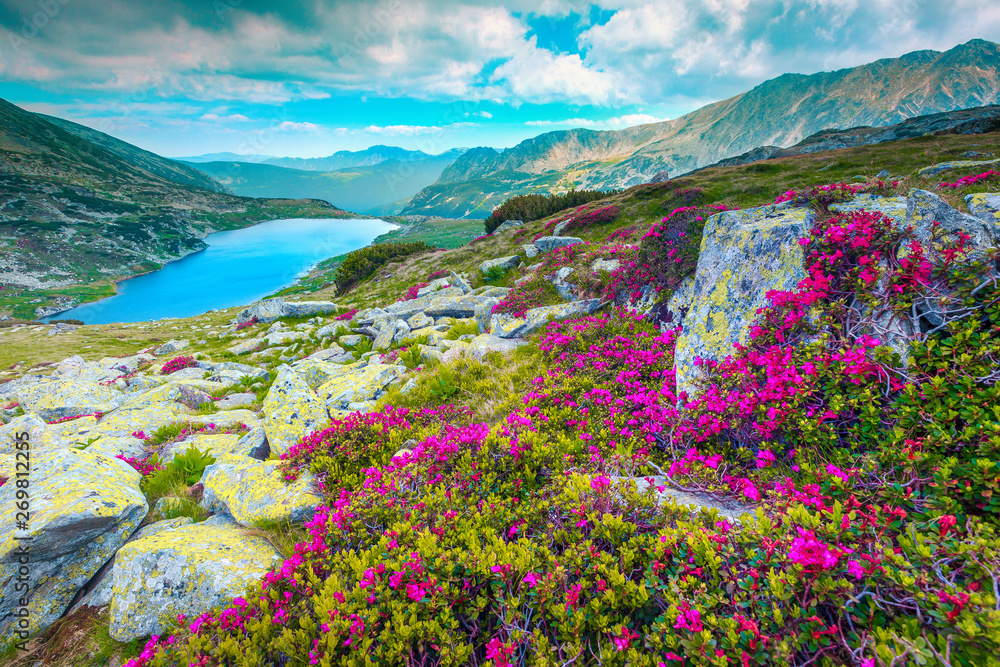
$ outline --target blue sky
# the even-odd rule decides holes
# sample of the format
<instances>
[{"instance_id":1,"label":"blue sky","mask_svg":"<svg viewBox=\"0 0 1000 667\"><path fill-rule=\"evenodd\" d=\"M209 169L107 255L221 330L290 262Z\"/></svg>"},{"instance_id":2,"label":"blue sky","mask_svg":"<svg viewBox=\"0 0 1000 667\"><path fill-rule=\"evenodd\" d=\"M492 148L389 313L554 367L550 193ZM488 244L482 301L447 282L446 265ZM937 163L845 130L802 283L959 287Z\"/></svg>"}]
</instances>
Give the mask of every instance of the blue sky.
<instances>
[{"instance_id":1,"label":"blue sky","mask_svg":"<svg viewBox=\"0 0 1000 667\"><path fill-rule=\"evenodd\" d=\"M713 101L735 95L786 71L806 73L848 67L921 49L945 50L976 37L1000 42L1000 2L989 0L737 0L608 1L536 0L501 4L475 1L387 0L376 2L229 0L0 0L0 97L29 109L75 120L161 154L175 156L224 151L310 158L382 143L435 153L459 146L509 146L547 130L581 127L612 129L673 118Z\"/></svg>"}]
</instances>

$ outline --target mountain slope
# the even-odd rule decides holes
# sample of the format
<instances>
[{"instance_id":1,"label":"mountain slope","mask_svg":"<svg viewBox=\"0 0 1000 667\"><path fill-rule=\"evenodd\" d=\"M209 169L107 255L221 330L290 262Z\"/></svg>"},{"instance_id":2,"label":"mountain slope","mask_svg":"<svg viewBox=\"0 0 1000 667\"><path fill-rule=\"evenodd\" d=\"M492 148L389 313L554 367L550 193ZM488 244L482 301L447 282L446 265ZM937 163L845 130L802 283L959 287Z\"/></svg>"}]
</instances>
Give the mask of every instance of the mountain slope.
<instances>
[{"instance_id":1,"label":"mountain slope","mask_svg":"<svg viewBox=\"0 0 1000 667\"><path fill-rule=\"evenodd\" d=\"M245 198L218 191L221 186L202 173L96 132L103 146L87 139L89 132L72 133L44 118L0 99L0 318L41 316L87 300L112 294L114 280L147 271L206 247L201 239L212 231L244 227L259 221L290 217L347 217L352 215L321 201L300 201ZM213 189L178 183L157 172L164 172L173 178L207 182Z\"/></svg>"},{"instance_id":2,"label":"mountain slope","mask_svg":"<svg viewBox=\"0 0 1000 667\"><path fill-rule=\"evenodd\" d=\"M626 187L649 180L657 172L683 173L764 145L790 146L821 130L893 124L914 116L997 103L1000 92L1000 44L975 39L946 52L920 51L848 69L807 75L789 73L763 83L748 92L709 105L674 120L611 131L577 129L545 133L491 156L488 149L472 149L456 161L436 184L415 196L403 213L455 215L465 211L480 217L491 212L486 206L518 193L561 191L572 187L606 189ZM473 181L480 192L471 197Z\"/></svg>"},{"instance_id":3,"label":"mountain slope","mask_svg":"<svg viewBox=\"0 0 1000 667\"><path fill-rule=\"evenodd\" d=\"M150 173L178 184L197 187L221 192L226 191L222 185L194 168L171 159L165 158L93 129L70 121L42 114L39 117L74 136L85 140L104 149L131 164L139 167Z\"/></svg>"},{"instance_id":4,"label":"mountain slope","mask_svg":"<svg viewBox=\"0 0 1000 667\"><path fill-rule=\"evenodd\" d=\"M343 168L333 171L312 171L275 165L270 163L256 164L228 161L222 161L191 164L197 169L223 184L233 192L244 196L307 198L322 199L351 210L368 212L378 208L380 213L392 202L407 199L435 181L439 176L457 157L452 151L444 154L403 161L393 158L372 165Z\"/></svg>"}]
</instances>

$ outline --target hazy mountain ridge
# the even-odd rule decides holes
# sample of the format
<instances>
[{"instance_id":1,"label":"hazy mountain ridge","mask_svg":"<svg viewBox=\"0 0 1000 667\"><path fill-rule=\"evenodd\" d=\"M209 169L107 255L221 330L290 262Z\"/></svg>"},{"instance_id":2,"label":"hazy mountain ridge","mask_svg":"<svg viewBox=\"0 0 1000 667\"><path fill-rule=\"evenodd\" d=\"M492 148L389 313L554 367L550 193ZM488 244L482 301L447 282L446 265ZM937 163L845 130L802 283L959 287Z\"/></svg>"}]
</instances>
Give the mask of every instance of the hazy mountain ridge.
<instances>
[{"instance_id":1,"label":"hazy mountain ridge","mask_svg":"<svg viewBox=\"0 0 1000 667\"><path fill-rule=\"evenodd\" d=\"M190 164L195 168L214 178L235 193L246 196L307 198L322 199L343 208L368 213L396 213L403 207L399 200L405 200L436 181L441 174L457 158L457 151L449 151L440 155L419 154L425 157L402 160L391 158L373 164L341 168L333 171L314 171L275 165L270 161L254 164L235 161L222 161Z\"/></svg>"},{"instance_id":2,"label":"hazy mountain ridge","mask_svg":"<svg viewBox=\"0 0 1000 667\"><path fill-rule=\"evenodd\" d=\"M360 151L339 151L327 157L309 158L275 157L262 161L266 164L308 171L321 171L326 172L358 167L369 167L393 160L401 162L421 161L435 158L454 159L461 155L464 149L452 149L439 155L434 155L418 150L414 151L392 146L376 145Z\"/></svg>"},{"instance_id":3,"label":"hazy mountain ridge","mask_svg":"<svg viewBox=\"0 0 1000 667\"><path fill-rule=\"evenodd\" d=\"M483 148L472 149L453 163L438 182L416 195L403 213L454 215L466 210L476 216L489 214L484 204L494 205L515 194L579 188L613 189L643 183L659 172L684 173L764 145L790 146L819 131L860 126L886 126L914 116L995 104L1000 96L1000 45L982 40L974 40L945 52L925 50L846 69L809 75L785 74L734 97L707 106L673 120L612 131L576 129L545 133L493 155ZM473 181L487 190L474 197L467 194Z\"/></svg>"}]
</instances>

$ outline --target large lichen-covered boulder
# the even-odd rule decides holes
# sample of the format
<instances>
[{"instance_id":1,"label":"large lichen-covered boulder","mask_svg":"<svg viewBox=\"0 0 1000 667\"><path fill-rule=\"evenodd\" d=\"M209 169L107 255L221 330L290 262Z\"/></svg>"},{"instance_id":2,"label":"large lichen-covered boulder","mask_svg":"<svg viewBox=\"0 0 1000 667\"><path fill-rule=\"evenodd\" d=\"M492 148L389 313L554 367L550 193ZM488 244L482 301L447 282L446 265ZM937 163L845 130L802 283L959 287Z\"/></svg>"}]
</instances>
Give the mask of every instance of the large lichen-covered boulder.
<instances>
[{"instance_id":1,"label":"large lichen-covered boulder","mask_svg":"<svg viewBox=\"0 0 1000 667\"><path fill-rule=\"evenodd\" d=\"M921 169L917 172L921 176L927 177L937 175L949 171L957 169L978 168L985 168L994 165L1000 164L1000 159L992 159L988 160L964 160L950 161L939 163Z\"/></svg>"},{"instance_id":2,"label":"large lichen-covered boulder","mask_svg":"<svg viewBox=\"0 0 1000 667\"><path fill-rule=\"evenodd\" d=\"M976 193L965 196L965 202L972 215L980 219L983 223L996 229L1000 229L1000 193Z\"/></svg>"},{"instance_id":3,"label":"large lichen-covered boulder","mask_svg":"<svg viewBox=\"0 0 1000 667\"><path fill-rule=\"evenodd\" d=\"M351 374L332 379L317 390L318 397L332 410L346 410L351 403L364 402L376 399L388 384L405 373L405 368L397 365L387 365L379 363L372 363Z\"/></svg>"},{"instance_id":4,"label":"large lichen-covered boulder","mask_svg":"<svg viewBox=\"0 0 1000 667\"><path fill-rule=\"evenodd\" d=\"M329 415L324 404L303 380L288 365L282 365L277 372L277 377L269 390L263 406L265 431L273 454L280 455L306 435L329 421Z\"/></svg>"},{"instance_id":5,"label":"large lichen-covered boulder","mask_svg":"<svg viewBox=\"0 0 1000 667\"><path fill-rule=\"evenodd\" d=\"M304 302L286 302L282 297L274 297L257 302L239 312L236 317L236 323L244 323L255 319L259 322L270 323L282 317L307 317L332 313L340 309L339 305L329 302L310 301Z\"/></svg>"},{"instance_id":6,"label":"large lichen-covered boulder","mask_svg":"<svg viewBox=\"0 0 1000 667\"><path fill-rule=\"evenodd\" d=\"M10 640L16 632L33 633L45 628L59 618L77 593L131 535L147 513L148 505L139 487L140 475L123 461L94 452L71 449L33 451L30 460L30 513L26 530L18 524L18 485L9 481L0 488L0 641ZM18 616L23 597L26 602L23 625ZM17 592L15 586L26 582L28 591ZM30 548L27 565L23 560L23 547Z\"/></svg>"},{"instance_id":7,"label":"large lichen-covered boulder","mask_svg":"<svg viewBox=\"0 0 1000 667\"><path fill-rule=\"evenodd\" d=\"M33 450L49 449L59 445L60 438L55 430L36 414L29 413L13 418L7 425L0 425L0 455L6 455L13 456L17 450L14 438L23 433L27 433Z\"/></svg>"},{"instance_id":8,"label":"large lichen-covered boulder","mask_svg":"<svg viewBox=\"0 0 1000 667\"><path fill-rule=\"evenodd\" d=\"M478 362L482 362L486 355L492 352L498 352L505 355L513 352L519 346L526 344L526 340L518 339L501 338L491 334L481 334L470 341L464 351L464 356L472 359Z\"/></svg>"},{"instance_id":9,"label":"large lichen-covered boulder","mask_svg":"<svg viewBox=\"0 0 1000 667\"><path fill-rule=\"evenodd\" d=\"M1000 220L983 215L970 215L954 209L937 194L915 188L908 196L906 224L913 225L916 238L926 246L930 245L933 229L933 223L939 223L939 229L953 237L959 231L970 235L969 246L972 255L976 255L1000 243ZM984 209L980 206L977 210L982 213ZM981 200L972 200L976 203Z\"/></svg>"},{"instance_id":10,"label":"large lichen-covered boulder","mask_svg":"<svg viewBox=\"0 0 1000 667\"><path fill-rule=\"evenodd\" d=\"M908 201L907 197L894 196L886 197L864 193L855 196L848 201L831 204L829 208L832 213L844 214L862 210L882 213L901 226L905 223L907 213Z\"/></svg>"},{"instance_id":11,"label":"large lichen-covered boulder","mask_svg":"<svg viewBox=\"0 0 1000 667\"><path fill-rule=\"evenodd\" d=\"M52 376L67 380L71 379L101 383L116 378L122 374L97 362L88 362L78 355L74 355L57 363Z\"/></svg>"},{"instance_id":12,"label":"large lichen-covered boulder","mask_svg":"<svg viewBox=\"0 0 1000 667\"><path fill-rule=\"evenodd\" d=\"M145 393L129 395L121 407L127 410L144 408L159 404L175 402L196 410L202 404L213 402L211 395L187 382L169 382Z\"/></svg>"},{"instance_id":13,"label":"large lichen-covered boulder","mask_svg":"<svg viewBox=\"0 0 1000 667\"><path fill-rule=\"evenodd\" d=\"M162 632L171 620L181 613L193 617L227 602L243 593L248 585L260 580L281 555L262 537L249 533L227 517L217 516L204 522L162 531L128 543L118 551L113 569L113 589L110 614L110 636L122 642Z\"/></svg>"},{"instance_id":14,"label":"large lichen-covered boulder","mask_svg":"<svg viewBox=\"0 0 1000 667\"><path fill-rule=\"evenodd\" d=\"M34 412L47 421L52 421L78 415L110 412L124 403L124 396L119 390L93 382L73 380L62 380L48 386L45 394L20 402L26 411Z\"/></svg>"},{"instance_id":15,"label":"large lichen-covered boulder","mask_svg":"<svg viewBox=\"0 0 1000 667\"><path fill-rule=\"evenodd\" d=\"M489 274L490 270L497 269L504 271L517 267L522 261L520 256L515 255L485 260L479 264L479 269L484 276Z\"/></svg>"},{"instance_id":16,"label":"large lichen-covered boulder","mask_svg":"<svg viewBox=\"0 0 1000 667\"><path fill-rule=\"evenodd\" d=\"M518 318L510 314L496 313L492 315L490 322L491 333L501 338L520 338L540 329L549 322L592 313L597 310L600 305L600 299L588 299L558 305L538 307L528 310L523 318Z\"/></svg>"},{"instance_id":17,"label":"large lichen-covered boulder","mask_svg":"<svg viewBox=\"0 0 1000 667\"><path fill-rule=\"evenodd\" d=\"M539 238L534 241L534 245L541 253L546 253L557 248L579 244L584 242L581 238L575 237L548 236Z\"/></svg>"},{"instance_id":18,"label":"large lichen-covered boulder","mask_svg":"<svg viewBox=\"0 0 1000 667\"><path fill-rule=\"evenodd\" d=\"M166 402L133 409L122 408L103 416L101 420L92 428L92 434L110 437L127 437L136 432L143 432L148 436L160 428L177 422L186 416L186 407L179 403L171 402Z\"/></svg>"},{"instance_id":19,"label":"large lichen-covered boulder","mask_svg":"<svg viewBox=\"0 0 1000 667\"><path fill-rule=\"evenodd\" d=\"M290 366L294 371L306 384L309 388L315 390L333 378L349 374L356 368L352 365L343 365L329 362L310 359L305 359L294 363Z\"/></svg>"},{"instance_id":20,"label":"large lichen-covered boulder","mask_svg":"<svg viewBox=\"0 0 1000 667\"><path fill-rule=\"evenodd\" d=\"M261 520L298 523L303 523L311 518L316 508L323 501L312 491L312 477L304 474L290 484L286 484L279 461L261 461L242 456L224 455L205 469L202 481L205 489L201 505L210 511L224 511L242 525L250 526Z\"/></svg>"},{"instance_id":21,"label":"large lichen-covered boulder","mask_svg":"<svg viewBox=\"0 0 1000 667\"><path fill-rule=\"evenodd\" d=\"M378 318L374 324L377 334L373 342L372 349L380 352L384 352L389 350L395 337L397 326L397 318L392 315L385 315Z\"/></svg>"},{"instance_id":22,"label":"large lichen-covered boulder","mask_svg":"<svg viewBox=\"0 0 1000 667\"><path fill-rule=\"evenodd\" d=\"M768 304L767 293L772 290L793 290L805 276L803 249L798 240L807 236L815 220L814 211L785 204L738 211L727 211L711 216L705 225L690 306L675 352L678 390L692 393L696 357L719 361L732 353L732 344L748 342L749 330L757 316L755 311Z\"/></svg>"},{"instance_id":23,"label":"large lichen-covered boulder","mask_svg":"<svg viewBox=\"0 0 1000 667\"><path fill-rule=\"evenodd\" d=\"M192 447L202 452L208 452L217 457L221 455L233 454L238 451L242 436L236 434L211 433L193 435L183 440L171 442L160 451L160 459L171 460L175 454L183 454Z\"/></svg>"}]
</instances>

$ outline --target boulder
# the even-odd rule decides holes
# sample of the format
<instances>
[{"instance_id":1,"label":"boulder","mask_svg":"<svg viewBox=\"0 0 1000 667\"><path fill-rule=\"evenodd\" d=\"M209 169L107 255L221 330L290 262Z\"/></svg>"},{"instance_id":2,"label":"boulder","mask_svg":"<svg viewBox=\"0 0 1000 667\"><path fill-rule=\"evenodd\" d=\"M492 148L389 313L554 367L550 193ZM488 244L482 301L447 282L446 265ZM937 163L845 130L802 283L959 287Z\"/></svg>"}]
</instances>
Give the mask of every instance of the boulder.
<instances>
[{"instance_id":1,"label":"boulder","mask_svg":"<svg viewBox=\"0 0 1000 667\"><path fill-rule=\"evenodd\" d=\"M54 336L62 334L69 333L74 331L79 327L64 323L57 323L47 334L47 336Z\"/></svg>"},{"instance_id":2,"label":"boulder","mask_svg":"<svg viewBox=\"0 0 1000 667\"><path fill-rule=\"evenodd\" d=\"M435 325L434 324L434 319L421 312L410 317L407 322L411 330L416 330Z\"/></svg>"},{"instance_id":3,"label":"boulder","mask_svg":"<svg viewBox=\"0 0 1000 667\"><path fill-rule=\"evenodd\" d=\"M6 640L23 631L23 638L48 626L60 617L81 589L136 529L148 511L146 500L139 486L141 475L124 462L92 451L68 450L32 451L30 478L31 509L26 531L17 525L17 485L9 482L0 487L0 588L6 593L0 600L0 638ZM21 621L14 616L22 599L26 599L27 615ZM30 566L19 563L22 546L29 549ZM29 586L22 596L14 595L15 585L20 582Z\"/></svg>"},{"instance_id":4,"label":"boulder","mask_svg":"<svg viewBox=\"0 0 1000 667\"><path fill-rule=\"evenodd\" d=\"M165 460L172 460L175 455L182 455L192 447L202 452L207 452L217 457L223 455L231 454L237 451L242 436L235 434L218 434L211 433L192 435L183 440L172 442L165 446L160 453L161 458Z\"/></svg>"},{"instance_id":5,"label":"boulder","mask_svg":"<svg viewBox=\"0 0 1000 667\"><path fill-rule=\"evenodd\" d=\"M14 418L7 425L0 425L0 455L14 457L16 451L15 440L16 436L26 432L34 452L43 447L50 448L58 443L58 438L43 419L34 413L28 413Z\"/></svg>"},{"instance_id":6,"label":"boulder","mask_svg":"<svg viewBox=\"0 0 1000 667\"><path fill-rule=\"evenodd\" d=\"M409 337L411 332L411 329L408 323L404 320L396 320L396 331L393 338L393 342L397 343Z\"/></svg>"},{"instance_id":7,"label":"boulder","mask_svg":"<svg viewBox=\"0 0 1000 667\"><path fill-rule=\"evenodd\" d=\"M552 232L552 236L561 236L561 232L572 222L572 217L555 225Z\"/></svg>"},{"instance_id":8,"label":"boulder","mask_svg":"<svg viewBox=\"0 0 1000 667\"><path fill-rule=\"evenodd\" d=\"M538 307L528 310L522 319L509 314L496 313L492 315L490 322L491 333L501 338L519 338L530 334L544 327L548 322L591 313L597 310L600 305L600 299L588 299L559 305Z\"/></svg>"},{"instance_id":9,"label":"boulder","mask_svg":"<svg viewBox=\"0 0 1000 667\"><path fill-rule=\"evenodd\" d=\"M929 248L932 232L932 223L939 222L941 230L953 236L957 232L961 231L970 235L969 248L972 254L978 256L984 251L1000 242L1000 220L987 215L970 215L954 209L936 194L915 188L910 194L907 201L906 225L913 225L916 238ZM985 198L977 199L973 198L973 202L986 202ZM985 208L981 205L977 207L981 214Z\"/></svg>"},{"instance_id":10,"label":"boulder","mask_svg":"<svg viewBox=\"0 0 1000 667\"><path fill-rule=\"evenodd\" d=\"M86 381L98 383L105 382L116 378L125 373L108 368L101 363L87 362L77 354L60 362L55 368L52 377L68 380L72 379L80 381Z\"/></svg>"},{"instance_id":11,"label":"boulder","mask_svg":"<svg viewBox=\"0 0 1000 667\"><path fill-rule=\"evenodd\" d=\"M305 359L301 361L293 363L291 369L305 382L308 387L314 391L331 379L352 373L355 367L323 361Z\"/></svg>"},{"instance_id":12,"label":"boulder","mask_svg":"<svg viewBox=\"0 0 1000 667\"><path fill-rule=\"evenodd\" d=\"M507 354L511 353L519 346L526 344L526 341L519 339L509 339L503 338L490 334L483 334L474 338L465 349L464 356L478 362L482 362L486 355L492 352L499 352L502 354ZM449 350L449 355L454 350Z\"/></svg>"},{"instance_id":13,"label":"boulder","mask_svg":"<svg viewBox=\"0 0 1000 667\"><path fill-rule=\"evenodd\" d=\"M803 249L798 240L807 236L816 217L812 210L783 204L739 211L727 211L711 216L706 223L692 294L692 306L685 319L685 327L677 342L675 354L678 390L693 393L694 357L720 360L731 354L733 342L748 343L749 326L755 321L757 309L768 304L767 293L772 290L793 290L805 276Z\"/></svg>"},{"instance_id":14,"label":"boulder","mask_svg":"<svg viewBox=\"0 0 1000 667\"><path fill-rule=\"evenodd\" d=\"M308 339L308 335L300 331L274 331L276 332L266 334L264 338L269 346L273 346L287 344L295 341Z\"/></svg>"},{"instance_id":15,"label":"boulder","mask_svg":"<svg viewBox=\"0 0 1000 667\"><path fill-rule=\"evenodd\" d=\"M521 257L517 255L512 256L497 258L483 261L479 266L479 269L484 276L488 274L493 269L498 268L503 271L506 271L516 267L521 263Z\"/></svg>"},{"instance_id":16,"label":"boulder","mask_svg":"<svg viewBox=\"0 0 1000 667\"><path fill-rule=\"evenodd\" d=\"M178 403L194 410L204 403L212 403L212 397L205 392L187 383L175 382L169 382L150 391L140 394L131 394L121 407L126 410L138 409L164 403Z\"/></svg>"},{"instance_id":17,"label":"boulder","mask_svg":"<svg viewBox=\"0 0 1000 667\"><path fill-rule=\"evenodd\" d=\"M259 322L269 323L283 317L306 317L333 313L340 309L339 305L329 302L314 301L300 302L286 302L282 297L274 297L257 302L239 312L236 317L236 323L243 323L255 319Z\"/></svg>"},{"instance_id":18,"label":"boulder","mask_svg":"<svg viewBox=\"0 0 1000 667\"><path fill-rule=\"evenodd\" d=\"M217 462L206 467L202 480L204 487L202 506L210 512L225 512L241 525L250 526L261 520L298 523L303 523L311 518L316 508L323 500L312 491L312 475L303 474L294 482L286 484L279 461L261 461L248 457L228 455L219 458Z\"/></svg>"},{"instance_id":19,"label":"boulder","mask_svg":"<svg viewBox=\"0 0 1000 667\"><path fill-rule=\"evenodd\" d=\"M417 290L416 295L418 297L424 296L438 291L447 288L451 287L450 282L448 278L439 278L432 281L425 286Z\"/></svg>"},{"instance_id":20,"label":"boulder","mask_svg":"<svg viewBox=\"0 0 1000 667\"><path fill-rule=\"evenodd\" d=\"M472 292L472 288L465 279L453 271L448 274L449 275L448 279L452 287L460 289L464 295Z\"/></svg>"},{"instance_id":21,"label":"boulder","mask_svg":"<svg viewBox=\"0 0 1000 667\"><path fill-rule=\"evenodd\" d=\"M248 407L254 404L256 400L256 394L249 392L241 392L239 393L230 394L219 400L214 402L217 409L225 411Z\"/></svg>"},{"instance_id":22,"label":"boulder","mask_svg":"<svg viewBox=\"0 0 1000 667\"><path fill-rule=\"evenodd\" d=\"M98 363L102 366L110 370L123 374L128 374L136 372L141 366L151 363L155 358L153 355L142 353L126 357L116 358L112 357L108 358L102 358Z\"/></svg>"},{"instance_id":23,"label":"boulder","mask_svg":"<svg viewBox=\"0 0 1000 667\"><path fill-rule=\"evenodd\" d=\"M365 336L358 334L351 334L338 337L338 342L342 345L348 347L353 347L359 344Z\"/></svg>"},{"instance_id":24,"label":"boulder","mask_svg":"<svg viewBox=\"0 0 1000 667\"><path fill-rule=\"evenodd\" d=\"M995 230L1000 229L1000 193L976 193L965 196L965 202L971 214L980 220L986 226L991 227Z\"/></svg>"},{"instance_id":25,"label":"boulder","mask_svg":"<svg viewBox=\"0 0 1000 667\"><path fill-rule=\"evenodd\" d=\"M616 259L606 260L608 259L597 259L591 265L591 270L595 272L612 272L616 270L620 267L620 261Z\"/></svg>"},{"instance_id":26,"label":"boulder","mask_svg":"<svg viewBox=\"0 0 1000 667\"><path fill-rule=\"evenodd\" d=\"M333 379L320 387L317 391L319 398L330 410L345 410L350 403L368 401L376 399L388 384L405 373L406 368L396 365L385 365L374 361L359 371Z\"/></svg>"},{"instance_id":27,"label":"boulder","mask_svg":"<svg viewBox=\"0 0 1000 667\"><path fill-rule=\"evenodd\" d=\"M375 351L384 352L389 350L391 346L395 336L397 328L397 320L394 316L386 315L376 321L375 327L378 332L373 343L372 349Z\"/></svg>"},{"instance_id":28,"label":"boulder","mask_svg":"<svg viewBox=\"0 0 1000 667\"><path fill-rule=\"evenodd\" d=\"M521 220L507 220L493 231L492 235L498 235L524 226L525 222Z\"/></svg>"},{"instance_id":29,"label":"boulder","mask_svg":"<svg viewBox=\"0 0 1000 667\"><path fill-rule=\"evenodd\" d=\"M432 300L428 303L424 311L426 315L436 318L444 317L459 318L459 319L473 317L475 312L476 306L485 298L481 295L464 295L466 296L448 297L439 297Z\"/></svg>"},{"instance_id":30,"label":"boulder","mask_svg":"<svg viewBox=\"0 0 1000 667\"><path fill-rule=\"evenodd\" d=\"M171 402L164 402L143 407L118 409L103 417L92 430L93 435L101 435L105 437L129 437L132 433L142 431L148 436L160 428L188 418L185 406L179 403Z\"/></svg>"},{"instance_id":31,"label":"boulder","mask_svg":"<svg viewBox=\"0 0 1000 667\"><path fill-rule=\"evenodd\" d=\"M272 565L280 561L280 554L262 537L248 533L227 517L213 517L207 521L166 530L128 543L118 551L113 569L113 590L110 614L110 636L120 642L163 632L178 614L195 617L242 594L249 585L262 579Z\"/></svg>"},{"instance_id":32,"label":"boulder","mask_svg":"<svg viewBox=\"0 0 1000 667\"><path fill-rule=\"evenodd\" d=\"M262 460L266 460L270 454L270 447L267 439L265 429L261 426L253 428L239 440L233 449L233 453L255 459Z\"/></svg>"},{"instance_id":33,"label":"boulder","mask_svg":"<svg viewBox=\"0 0 1000 667\"><path fill-rule=\"evenodd\" d=\"M831 212L842 214L861 210L881 212L901 226L906 219L907 209L907 197L885 197L868 194L860 194L845 202L831 204L829 208Z\"/></svg>"},{"instance_id":34,"label":"boulder","mask_svg":"<svg viewBox=\"0 0 1000 667\"><path fill-rule=\"evenodd\" d=\"M172 339L158 347L153 353L156 356L164 356L176 353L188 347L189 345L189 340L185 339L177 340Z\"/></svg>"},{"instance_id":35,"label":"boulder","mask_svg":"<svg viewBox=\"0 0 1000 667\"><path fill-rule=\"evenodd\" d=\"M917 172L920 176L927 177L934 176L955 169L985 169L991 166L1000 165L1000 159L993 159L989 160L965 160L951 161L939 163L921 169Z\"/></svg>"},{"instance_id":36,"label":"boulder","mask_svg":"<svg viewBox=\"0 0 1000 667\"><path fill-rule=\"evenodd\" d=\"M340 331L348 332L349 328L346 322L335 322L321 327L316 331L316 337L321 340L328 338L334 338L338 336Z\"/></svg>"},{"instance_id":37,"label":"boulder","mask_svg":"<svg viewBox=\"0 0 1000 667\"><path fill-rule=\"evenodd\" d=\"M547 236L535 240L534 244L542 254L557 248L579 244L584 242L581 238L571 237Z\"/></svg>"},{"instance_id":38,"label":"boulder","mask_svg":"<svg viewBox=\"0 0 1000 667\"><path fill-rule=\"evenodd\" d=\"M240 355L254 352L264 347L267 341L263 337L258 337L237 344L231 347L229 347L227 351L233 354Z\"/></svg>"},{"instance_id":39,"label":"boulder","mask_svg":"<svg viewBox=\"0 0 1000 667\"><path fill-rule=\"evenodd\" d=\"M489 328L491 319L493 315L493 307L500 303L501 299L494 297L488 297L480 300L475 309L473 315L478 327L479 333L485 333Z\"/></svg>"},{"instance_id":40,"label":"boulder","mask_svg":"<svg viewBox=\"0 0 1000 667\"><path fill-rule=\"evenodd\" d=\"M538 247L533 244L526 244L521 246L525 253L525 257L529 258L533 258L539 255L540 251Z\"/></svg>"},{"instance_id":41,"label":"boulder","mask_svg":"<svg viewBox=\"0 0 1000 667\"><path fill-rule=\"evenodd\" d=\"M278 368L278 374L268 393L263 406L265 432L273 454L280 455L306 435L329 422L329 415L323 403L304 381L285 364Z\"/></svg>"},{"instance_id":42,"label":"boulder","mask_svg":"<svg viewBox=\"0 0 1000 667\"><path fill-rule=\"evenodd\" d=\"M34 412L47 421L52 421L78 415L101 413L106 413L122 405L126 399L120 390L92 382L72 380L62 380L49 385L43 395L36 400L21 400L21 404L26 412Z\"/></svg>"},{"instance_id":43,"label":"boulder","mask_svg":"<svg viewBox=\"0 0 1000 667\"><path fill-rule=\"evenodd\" d=\"M568 282L567 278L575 271L572 267L562 267L556 273L552 281L553 285L562 299L566 301L570 301L574 299L576 287L574 283Z\"/></svg>"}]
</instances>

